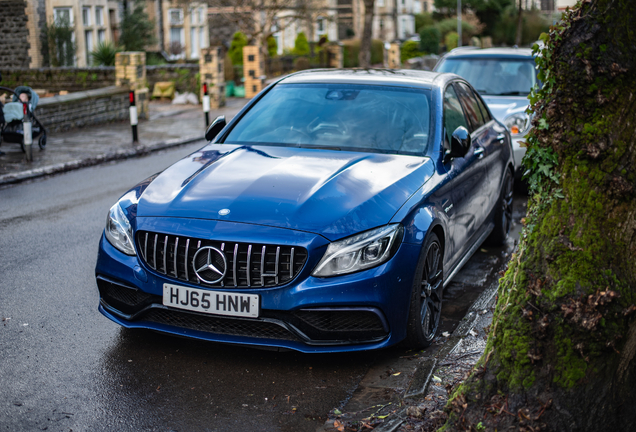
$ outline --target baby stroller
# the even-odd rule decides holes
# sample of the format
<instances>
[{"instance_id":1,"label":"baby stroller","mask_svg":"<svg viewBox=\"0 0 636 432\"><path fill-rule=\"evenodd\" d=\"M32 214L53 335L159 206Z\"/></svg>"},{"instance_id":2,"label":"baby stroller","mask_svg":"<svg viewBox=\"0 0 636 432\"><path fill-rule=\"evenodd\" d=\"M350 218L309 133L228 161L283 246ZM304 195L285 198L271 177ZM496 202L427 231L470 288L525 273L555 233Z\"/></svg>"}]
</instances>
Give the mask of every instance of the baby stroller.
<instances>
[{"instance_id":1,"label":"baby stroller","mask_svg":"<svg viewBox=\"0 0 636 432\"><path fill-rule=\"evenodd\" d=\"M37 142L42 151L46 146L47 138L46 129L36 117L34 113L40 98L30 87L20 86L14 90L4 87L0 87L0 91L6 92L12 95L12 101L5 104L3 107L0 102L0 146L3 142L20 144L23 152L25 152L23 122L25 116L32 124L32 132L33 142ZM20 97L23 93L27 96L28 102L21 101Z\"/></svg>"}]
</instances>

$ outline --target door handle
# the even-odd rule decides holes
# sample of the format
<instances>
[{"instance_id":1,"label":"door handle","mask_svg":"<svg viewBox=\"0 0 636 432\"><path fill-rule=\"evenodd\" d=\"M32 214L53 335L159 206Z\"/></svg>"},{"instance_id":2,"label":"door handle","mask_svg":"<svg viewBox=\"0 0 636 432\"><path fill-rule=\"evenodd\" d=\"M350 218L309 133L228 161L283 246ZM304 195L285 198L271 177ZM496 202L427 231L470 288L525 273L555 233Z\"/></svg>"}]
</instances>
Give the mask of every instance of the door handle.
<instances>
[{"instance_id":1,"label":"door handle","mask_svg":"<svg viewBox=\"0 0 636 432\"><path fill-rule=\"evenodd\" d=\"M484 156L484 148L482 147L477 147L474 151L474 153L473 154L479 158L477 159L482 159Z\"/></svg>"}]
</instances>

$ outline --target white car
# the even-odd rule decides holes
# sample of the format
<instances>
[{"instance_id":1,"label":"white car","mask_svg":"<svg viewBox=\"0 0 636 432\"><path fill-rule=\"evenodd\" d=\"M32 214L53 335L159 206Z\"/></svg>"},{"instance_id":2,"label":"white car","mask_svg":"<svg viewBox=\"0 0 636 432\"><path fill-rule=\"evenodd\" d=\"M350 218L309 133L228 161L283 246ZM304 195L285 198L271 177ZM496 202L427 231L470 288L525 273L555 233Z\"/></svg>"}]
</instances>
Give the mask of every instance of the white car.
<instances>
[{"instance_id":1,"label":"white car","mask_svg":"<svg viewBox=\"0 0 636 432\"><path fill-rule=\"evenodd\" d=\"M513 141L513 148L516 177L520 177L523 172L521 162L526 150L524 143L527 134L530 128L530 119L526 111L529 105L528 96L533 87L540 85L537 75L534 57L530 48L506 48L466 49L459 48L452 51L443 57L435 67L435 71L455 73L468 81L478 91L496 119L503 123L510 131Z\"/></svg>"}]
</instances>

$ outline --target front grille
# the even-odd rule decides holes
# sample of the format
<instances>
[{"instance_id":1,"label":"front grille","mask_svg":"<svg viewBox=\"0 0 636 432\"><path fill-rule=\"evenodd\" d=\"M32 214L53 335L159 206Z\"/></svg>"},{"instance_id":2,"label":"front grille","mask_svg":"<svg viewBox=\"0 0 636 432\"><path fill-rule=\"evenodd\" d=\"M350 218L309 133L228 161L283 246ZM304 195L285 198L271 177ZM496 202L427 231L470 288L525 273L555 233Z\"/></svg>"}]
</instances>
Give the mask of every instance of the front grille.
<instances>
[{"instance_id":1,"label":"front grille","mask_svg":"<svg viewBox=\"0 0 636 432\"><path fill-rule=\"evenodd\" d=\"M171 278L212 287L230 287L243 288L274 287L288 283L300 273L307 259L307 250L301 247L224 242L140 231L137 235L137 248L144 262L152 269ZM220 281L213 283L203 282L196 276L193 261L194 254L202 247L211 246L222 252L225 256L227 265L225 275ZM213 278L203 278L209 280Z\"/></svg>"},{"instance_id":2,"label":"front grille","mask_svg":"<svg viewBox=\"0 0 636 432\"><path fill-rule=\"evenodd\" d=\"M220 334L260 338L290 340L298 341L298 338L283 327L274 323L260 320L250 320L233 318L208 316L199 314L179 311L155 308L143 313L139 320L143 321L147 321L195 330Z\"/></svg>"}]
</instances>

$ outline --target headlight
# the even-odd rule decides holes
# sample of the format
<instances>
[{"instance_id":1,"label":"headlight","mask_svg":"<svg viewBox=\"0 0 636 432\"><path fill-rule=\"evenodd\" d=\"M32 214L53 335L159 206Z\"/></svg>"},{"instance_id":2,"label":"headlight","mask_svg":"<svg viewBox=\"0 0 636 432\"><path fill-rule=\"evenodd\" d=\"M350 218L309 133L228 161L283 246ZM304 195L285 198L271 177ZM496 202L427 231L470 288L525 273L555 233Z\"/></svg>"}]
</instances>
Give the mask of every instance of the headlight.
<instances>
[{"instance_id":1,"label":"headlight","mask_svg":"<svg viewBox=\"0 0 636 432\"><path fill-rule=\"evenodd\" d=\"M505 126L509 129L512 135L521 135L525 134L530 125L530 120L529 116L525 113L517 113L509 116L505 118L504 122Z\"/></svg>"},{"instance_id":2,"label":"headlight","mask_svg":"<svg viewBox=\"0 0 636 432\"><path fill-rule=\"evenodd\" d=\"M106 237L113 246L122 252L128 255L136 255L132 239L132 228L119 203L117 203L111 207L108 214L105 232Z\"/></svg>"},{"instance_id":3,"label":"headlight","mask_svg":"<svg viewBox=\"0 0 636 432\"><path fill-rule=\"evenodd\" d=\"M325 254L312 273L313 276L324 277L346 274L370 268L381 264L389 260L402 240L403 227L399 224L394 224L365 232L330 244Z\"/></svg>"}]
</instances>

